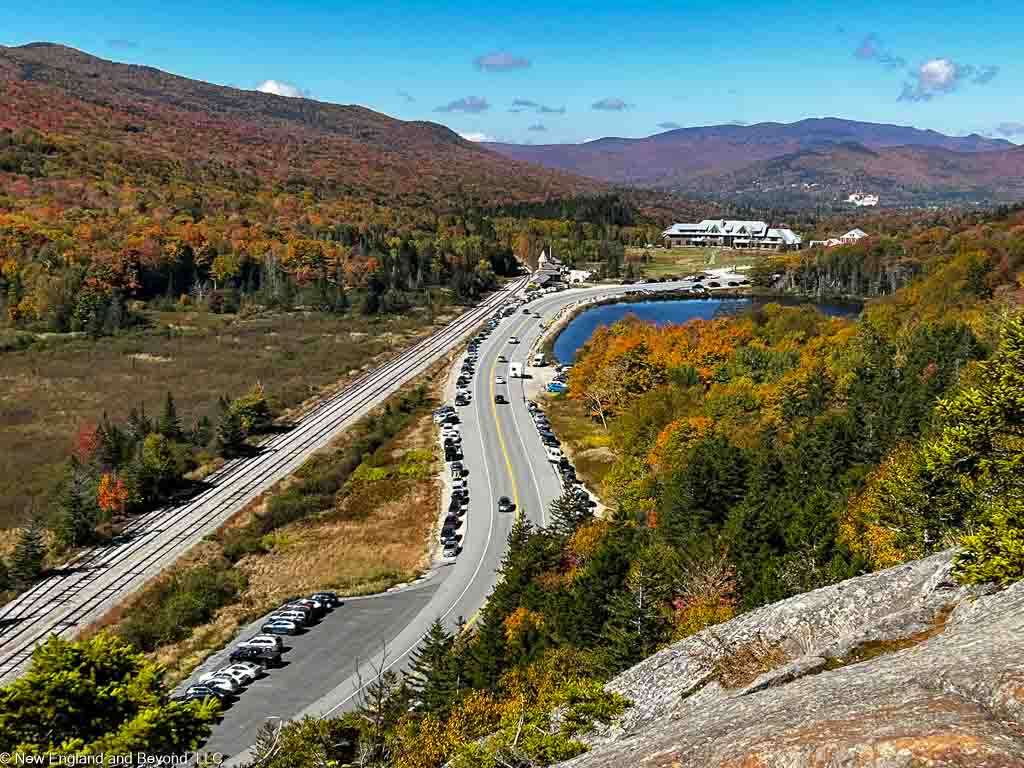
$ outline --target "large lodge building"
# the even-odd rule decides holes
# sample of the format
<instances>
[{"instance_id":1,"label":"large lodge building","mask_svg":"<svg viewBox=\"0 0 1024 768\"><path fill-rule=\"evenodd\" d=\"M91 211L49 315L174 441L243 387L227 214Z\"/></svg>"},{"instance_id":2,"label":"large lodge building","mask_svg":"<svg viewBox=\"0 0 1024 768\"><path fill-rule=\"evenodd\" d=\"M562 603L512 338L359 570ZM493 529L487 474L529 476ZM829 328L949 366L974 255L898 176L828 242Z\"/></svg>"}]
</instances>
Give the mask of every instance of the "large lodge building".
<instances>
[{"instance_id":1,"label":"large lodge building","mask_svg":"<svg viewBox=\"0 0 1024 768\"><path fill-rule=\"evenodd\" d=\"M704 220L697 224L683 223L674 224L662 233L668 247L686 246L697 247L718 246L739 249L758 249L795 250L801 248L802 238L788 228L770 228L764 221L722 220Z\"/></svg>"}]
</instances>

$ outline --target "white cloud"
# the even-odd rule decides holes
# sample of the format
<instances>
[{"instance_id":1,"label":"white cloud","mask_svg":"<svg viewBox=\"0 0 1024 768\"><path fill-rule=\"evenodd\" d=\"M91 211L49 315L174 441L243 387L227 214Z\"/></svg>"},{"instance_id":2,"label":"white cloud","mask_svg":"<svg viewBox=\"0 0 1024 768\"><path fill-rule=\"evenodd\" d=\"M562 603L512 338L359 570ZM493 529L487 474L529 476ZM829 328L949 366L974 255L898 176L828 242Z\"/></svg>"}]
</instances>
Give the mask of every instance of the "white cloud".
<instances>
[{"instance_id":1,"label":"white cloud","mask_svg":"<svg viewBox=\"0 0 1024 768\"><path fill-rule=\"evenodd\" d=\"M948 90L955 84L958 77L958 68L951 60L944 58L928 60L920 66L918 76L920 85L927 90Z\"/></svg>"},{"instance_id":2,"label":"white cloud","mask_svg":"<svg viewBox=\"0 0 1024 768\"><path fill-rule=\"evenodd\" d=\"M272 94L292 98L301 98L309 95L297 86L291 83L271 79L262 81L255 89L260 92Z\"/></svg>"},{"instance_id":3,"label":"white cloud","mask_svg":"<svg viewBox=\"0 0 1024 768\"><path fill-rule=\"evenodd\" d=\"M977 66L955 62L948 58L942 57L927 60L909 73L914 80L904 83L898 100L912 102L926 102L938 95L953 93L965 83L984 85L991 82L999 73L999 67L994 65Z\"/></svg>"},{"instance_id":4,"label":"white cloud","mask_svg":"<svg viewBox=\"0 0 1024 768\"><path fill-rule=\"evenodd\" d=\"M493 142L498 140L494 137L483 132L457 132L459 136L466 140L473 142Z\"/></svg>"}]
</instances>

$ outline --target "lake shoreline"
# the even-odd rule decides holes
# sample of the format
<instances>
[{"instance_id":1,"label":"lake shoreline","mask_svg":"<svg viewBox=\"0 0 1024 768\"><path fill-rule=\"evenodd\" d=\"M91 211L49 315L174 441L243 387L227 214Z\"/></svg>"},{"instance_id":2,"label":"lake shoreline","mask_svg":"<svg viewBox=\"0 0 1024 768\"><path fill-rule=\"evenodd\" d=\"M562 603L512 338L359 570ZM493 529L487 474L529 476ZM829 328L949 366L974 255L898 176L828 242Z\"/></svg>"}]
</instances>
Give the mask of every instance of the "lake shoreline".
<instances>
[{"instance_id":1,"label":"lake shoreline","mask_svg":"<svg viewBox=\"0 0 1024 768\"><path fill-rule=\"evenodd\" d=\"M660 324L680 324L696 319L711 319L724 313L736 316L755 307L773 303L788 307L812 304L830 316L849 317L859 315L863 308L863 302L848 299L820 300L804 297L742 291L717 291L713 294L695 295L685 292L663 292L609 297L579 307L567 318L561 319L562 328L544 343L546 350L560 364L572 364L578 351L598 327L616 322L630 313L645 321ZM658 305L671 305L671 309L658 311ZM618 311L614 308L627 305L627 310ZM580 320L589 317L582 325ZM677 308L688 311L673 311Z\"/></svg>"}]
</instances>

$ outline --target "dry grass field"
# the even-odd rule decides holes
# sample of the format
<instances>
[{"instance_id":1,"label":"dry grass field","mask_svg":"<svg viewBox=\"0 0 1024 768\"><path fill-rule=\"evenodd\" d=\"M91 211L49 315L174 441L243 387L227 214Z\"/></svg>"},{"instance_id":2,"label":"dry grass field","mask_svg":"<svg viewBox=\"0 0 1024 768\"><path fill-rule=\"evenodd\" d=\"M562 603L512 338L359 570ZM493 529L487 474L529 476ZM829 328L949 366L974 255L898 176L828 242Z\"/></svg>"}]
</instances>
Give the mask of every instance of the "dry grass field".
<instances>
[{"instance_id":1,"label":"dry grass field","mask_svg":"<svg viewBox=\"0 0 1024 768\"><path fill-rule=\"evenodd\" d=\"M105 411L114 420L123 420L132 408L144 404L147 411L156 415L167 391L172 391L186 427L197 417L215 412L218 395L236 396L261 381L275 405L283 409L295 406L391 354L431 327L424 312L383 319L333 316L319 313L277 313L248 318L192 312L152 313L150 328L94 341L86 338L45 340L22 350L0 352L0 529L20 524L33 504L43 505L59 476L79 423L99 420Z\"/></svg>"},{"instance_id":2,"label":"dry grass field","mask_svg":"<svg viewBox=\"0 0 1024 768\"><path fill-rule=\"evenodd\" d=\"M735 250L723 248L650 248L628 247L626 251L626 259L640 264L642 273L648 277L661 277L669 275L683 276L714 268L749 266L756 264L772 253L768 251Z\"/></svg>"}]
</instances>

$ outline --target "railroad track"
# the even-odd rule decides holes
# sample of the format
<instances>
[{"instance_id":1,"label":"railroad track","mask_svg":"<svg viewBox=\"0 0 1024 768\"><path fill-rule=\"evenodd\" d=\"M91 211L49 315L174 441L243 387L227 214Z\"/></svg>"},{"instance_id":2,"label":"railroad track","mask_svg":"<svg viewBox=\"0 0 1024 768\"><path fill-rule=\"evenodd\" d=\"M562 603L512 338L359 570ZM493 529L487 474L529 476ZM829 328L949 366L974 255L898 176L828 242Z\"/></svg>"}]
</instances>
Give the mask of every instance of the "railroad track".
<instances>
[{"instance_id":1,"label":"railroad track","mask_svg":"<svg viewBox=\"0 0 1024 768\"><path fill-rule=\"evenodd\" d=\"M212 486L183 503L169 506L137 516L114 542L83 551L0 610L0 681L11 679L21 671L36 646L52 634L66 634L96 618L106 608L145 582L262 492L299 467L309 455L331 441L337 434L415 377L459 343L465 336L526 283L520 279L419 343L351 383L347 388L324 400L300 420L292 430L274 436L261 443L255 456L231 460L205 480Z\"/></svg>"}]
</instances>

